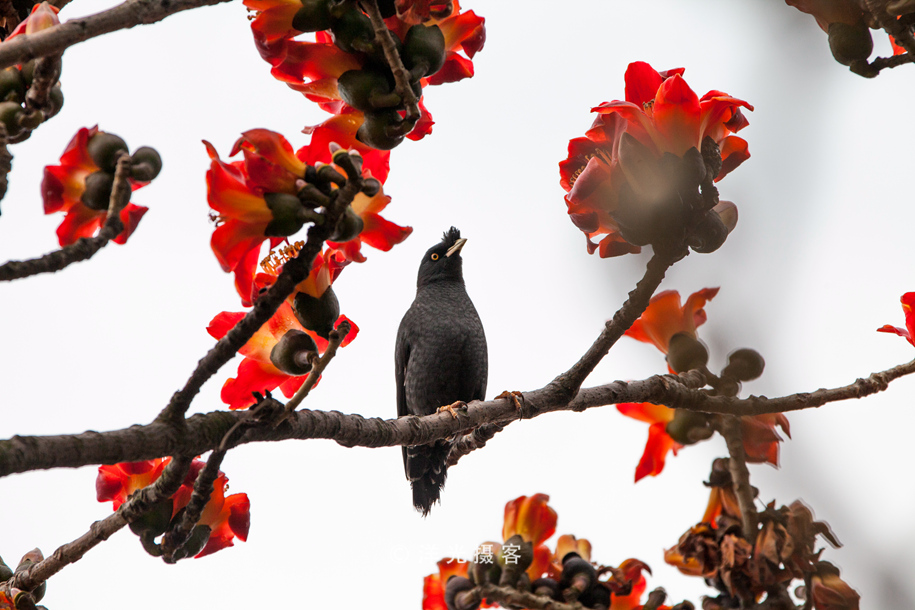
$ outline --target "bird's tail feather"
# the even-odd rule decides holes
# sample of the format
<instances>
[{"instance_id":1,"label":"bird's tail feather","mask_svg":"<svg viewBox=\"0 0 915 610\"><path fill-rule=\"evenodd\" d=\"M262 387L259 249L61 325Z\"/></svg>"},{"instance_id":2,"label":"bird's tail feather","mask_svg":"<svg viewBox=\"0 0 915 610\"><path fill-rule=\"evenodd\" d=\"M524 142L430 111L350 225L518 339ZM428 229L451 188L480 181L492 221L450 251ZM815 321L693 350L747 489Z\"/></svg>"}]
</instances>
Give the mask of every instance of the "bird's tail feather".
<instances>
[{"instance_id":1,"label":"bird's tail feather","mask_svg":"<svg viewBox=\"0 0 915 610\"><path fill-rule=\"evenodd\" d=\"M427 516L433 504L438 501L447 476L446 461L451 448L451 441L436 441L435 443L407 448L406 455L406 464L407 476L410 480L413 493L413 502L416 509L421 511L423 516Z\"/></svg>"}]
</instances>

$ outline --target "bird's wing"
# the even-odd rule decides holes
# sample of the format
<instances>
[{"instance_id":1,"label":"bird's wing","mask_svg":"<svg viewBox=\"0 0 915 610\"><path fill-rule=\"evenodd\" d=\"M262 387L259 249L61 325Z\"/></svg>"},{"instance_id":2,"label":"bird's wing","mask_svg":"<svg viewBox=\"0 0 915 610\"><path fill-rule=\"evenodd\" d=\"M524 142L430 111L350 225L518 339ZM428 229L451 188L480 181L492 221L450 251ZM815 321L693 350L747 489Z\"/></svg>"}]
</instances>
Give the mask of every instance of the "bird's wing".
<instances>
[{"instance_id":1,"label":"bird's wing","mask_svg":"<svg viewBox=\"0 0 915 610\"><path fill-rule=\"evenodd\" d=\"M406 370L409 359L410 347L405 326L407 315L401 323L397 333L395 348L395 375L397 407L397 413L398 417L409 415L410 413L407 407L405 385Z\"/></svg>"}]
</instances>

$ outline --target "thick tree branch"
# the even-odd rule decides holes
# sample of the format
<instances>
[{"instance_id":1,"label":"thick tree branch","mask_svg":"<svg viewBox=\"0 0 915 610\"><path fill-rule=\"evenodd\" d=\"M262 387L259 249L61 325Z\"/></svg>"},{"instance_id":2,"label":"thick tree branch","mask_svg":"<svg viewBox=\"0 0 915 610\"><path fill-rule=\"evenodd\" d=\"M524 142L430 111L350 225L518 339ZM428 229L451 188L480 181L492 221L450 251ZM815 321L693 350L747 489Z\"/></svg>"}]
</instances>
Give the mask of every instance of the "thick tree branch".
<instances>
[{"instance_id":1,"label":"thick tree branch","mask_svg":"<svg viewBox=\"0 0 915 610\"><path fill-rule=\"evenodd\" d=\"M529 592L522 592L510 587L487 584L475 588L472 592L480 601L485 600L492 602L497 602L506 607L521 607L533 610L586 610L580 602L568 603L559 602L548 597L539 596Z\"/></svg>"},{"instance_id":2,"label":"thick tree branch","mask_svg":"<svg viewBox=\"0 0 915 610\"><path fill-rule=\"evenodd\" d=\"M524 420L554 411L582 411L589 408L628 402L648 402L706 412L745 415L782 412L821 406L829 402L863 397L886 389L892 380L915 372L915 360L838 388L820 390L773 399L752 396L746 399L711 396L699 389L705 384L705 377L696 370L679 375L656 375L640 381L620 381L581 390L571 402L563 391L551 385L524 394L520 416ZM197 455L218 447L224 436L240 419L246 417L246 412L215 411L190 417L182 434L178 434L164 421L102 433L91 431L73 435L31 437L15 436L0 443L0 476L34 470L145 460L168 455L184 454ZM421 417L410 416L389 420L377 418L366 419L357 414L348 415L335 411L299 410L277 429L266 422L253 425L238 439L238 444L293 439L331 439L346 447L375 447L424 444L458 434L465 434L485 424L507 425L519 418L519 410L512 401L501 399L469 403L467 410L457 411L457 419L447 412Z\"/></svg>"},{"instance_id":3,"label":"thick tree branch","mask_svg":"<svg viewBox=\"0 0 915 610\"><path fill-rule=\"evenodd\" d=\"M190 9L218 4L229 0L129 0L119 5L93 15L68 21L57 26L29 35L20 35L6 42L0 43L0 69L20 63L24 63L38 57L61 54L70 46L101 35L122 29L127 29L142 24L151 24L159 21L172 14Z\"/></svg>"},{"instance_id":4,"label":"thick tree branch","mask_svg":"<svg viewBox=\"0 0 915 610\"><path fill-rule=\"evenodd\" d=\"M604 330L580 360L567 371L554 379L550 384L565 392L569 399L574 397L587 377L611 348L643 313L647 307L650 299L661 282L667 270L674 261L666 254L655 252L649 262L644 276L630 293L622 306L606 324Z\"/></svg>"},{"instance_id":5,"label":"thick tree branch","mask_svg":"<svg viewBox=\"0 0 915 610\"><path fill-rule=\"evenodd\" d=\"M179 456L174 458L165 469L161 477L151 485L135 493L112 514L100 521L94 522L87 533L75 540L56 549L51 556L14 575L9 583L10 587L31 591L66 566L79 560L91 549L107 539L119 530L145 513L156 503L176 493L188 471L192 458Z\"/></svg>"}]
</instances>

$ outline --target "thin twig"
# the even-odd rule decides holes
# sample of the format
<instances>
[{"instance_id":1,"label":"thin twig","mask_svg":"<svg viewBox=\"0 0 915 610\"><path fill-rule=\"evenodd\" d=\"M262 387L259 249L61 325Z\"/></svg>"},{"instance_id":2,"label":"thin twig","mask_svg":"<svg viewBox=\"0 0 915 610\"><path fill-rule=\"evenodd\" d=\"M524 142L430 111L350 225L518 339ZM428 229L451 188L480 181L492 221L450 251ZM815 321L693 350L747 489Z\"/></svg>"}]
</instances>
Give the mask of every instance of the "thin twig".
<instances>
[{"instance_id":1,"label":"thin twig","mask_svg":"<svg viewBox=\"0 0 915 610\"><path fill-rule=\"evenodd\" d=\"M758 514L755 505L753 489L749 481L749 472L747 466L742 434L742 424L740 416L724 415L721 419L720 432L725 439L730 457L728 464L735 493L737 497L741 515L742 526L744 537L751 545L755 543L758 527Z\"/></svg>"},{"instance_id":2,"label":"thin twig","mask_svg":"<svg viewBox=\"0 0 915 610\"><path fill-rule=\"evenodd\" d=\"M100 521L94 522L83 536L56 549L51 556L14 575L10 581L9 586L31 591L66 566L79 560L90 550L133 521L145 514L155 503L174 495L182 483L192 461L190 457L176 456L171 461L162 474L153 484L136 492L112 514Z\"/></svg>"},{"instance_id":3,"label":"thin twig","mask_svg":"<svg viewBox=\"0 0 915 610\"><path fill-rule=\"evenodd\" d=\"M187 418L187 428L177 435L166 420L114 431L38 437L16 436L0 442L0 476L34 470L142 460L177 454L201 454L218 447L225 434L246 414L237 412L216 411ZM583 390L572 400L551 385L524 394L521 417L527 419L555 411L580 410L625 402L648 402L705 412L750 415L782 412L821 406L830 402L863 397L886 389L891 381L915 372L914 360L843 387L770 399L759 397L741 399L711 396L696 388L705 385L705 377L695 370L679 375L658 375L632 382L619 381ZM458 434L466 433L485 424L506 425L519 419L518 409L510 400L470 402L467 409L457 411L457 418L446 412L421 417L408 416L390 420L366 419L359 415L301 409L282 427L255 425L248 428L237 444L292 439L331 439L346 447L372 447L426 444Z\"/></svg>"},{"instance_id":4,"label":"thin twig","mask_svg":"<svg viewBox=\"0 0 915 610\"><path fill-rule=\"evenodd\" d=\"M347 320L343 320L336 329L330 332L328 338L328 345L323 355L315 361L304 383L286 404L284 412L277 420L275 425L279 425L283 421L302 403L316 383L330 362L334 357L340 345L349 333L351 329L351 325Z\"/></svg>"},{"instance_id":5,"label":"thin twig","mask_svg":"<svg viewBox=\"0 0 915 610\"><path fill-rule=\"evenodd\" d=\"M904 48L909 55L915 55L915 39L912 34L907 28L900 24L896 17L889 15L886 10L887 0L863 0L867 9L874 17L887 34L893 37L898 45Z\"/></svg>"},{"instance_id":6,"label":"thin twig","mask_svg":"<svg viewBox=\"0 0 915 610\"><path fill-rule=\"evenodd\" d=\"M915 61L915 56L908 53L896 55L889 57L879 57L869 64L871 68L875 69L878 72L885 68L894 68Z\"/></svg>"},{"instance_id":7,"label":"thin twig","mask_svg":"<svg viewBox=\"0 0 915 610\"><path fill-rule=\"evenodd\" d=\"M175 393L156 419L173 427L185 426L184 415L203 384L237 353L263 324L267 322L300 282L308 276L315 258L322 249L324 243L331 235L338 221L364 185L364 180L349 161L346 182L336 193L333 204L326 209L326 222L312 225L308 230L306 243L296 256L283 264L282 270L273 285L257 299L253 307L200 361L183 388Z\"/></svg>"},{"instance_id":8,"label":"thin twig","mask_svg":"<svg viewBox=\"0 0 915 610\"><path fill-rule=\"evenodd\" d=\"M38 258L22 261L10 261L0 266L0 281L10 281L44 273L51 273L59 271L74 263L89 259L102 248L124 231L124 226L120 218L120 212L128 204L131 191L128 179L130 164L129 156L123 155L118 161L106 220L98 235L90 238L80 238L74 243Z\"/></svg>"},{"instance_id":9,"label":"thin twig","mask_svg":"<svg viewBox=\"0 0 915 610\"><path fill-rule=\"evenodd\" d=\"M209 457L205 467L200 470L195 481L193 491L181 519L164 533L160 545L163 552L163 558L166 563L175 563L174 553L187 542L204 509L211 498L214 487L214 483L218 477L221 464L226 454L226 450L214 450Z\"/></svg>"},{"instance_id":10,"label":"thin twig","mask_svg":"<svg viewBox=\"0 0 915 610\"><path fill-rule=\"evenodd\" d=\"M25 114L33 113L37 111L47 111L50 107L50 92L59 79L62 65L60 54L42 57L36 61L33 78L25 97Z\"/></svg>"},{"instance_id":11,"label":"thin twig","mask_svg":"<svg viewBox=\"0 0 915 610\"><path fill-rule=\"evenodd\" d=\"M129 0L108 10L89 16L71 20L51 28L27 35L23 34L0 44L0 69L43 56L62 54L68 47L101 35L142 24L153 24L175 13L190 9L218 4L229 0Z\"/></svg>"},{"instance_id":12,"label":"thin twig","mask_svg":"<svg viewBox=\"0 0 915 610\"><path fill-rule=\"evenodd\" d=\"M399 125L390 127L391 135L405 135L412 131L420 117L418 101L410 83L411 74L405 68L392 38L393 34L387 27L375 0L361 0L361 4L372 23L375 33L375 41L382 46L386 61L392 72L395 82L395 91L403 100L405 107L405 115L403 120Z\"/></svg>"},{"instance_id":13,"label":"thin twig","mask_svg":"<svg viewBox=\"0 0 915 610\"><path fill-rule=\"evenodd\" d=\"M667 270L673 262L669 256L655 252L649 262L644 276L629 294L627 300L606 324L604 329L598 338L580 360L570 369L553 380L550 384L557 386L565 391L570 399L574 397L584 381L610 349L641 315L647 307L650 299L663 279Z\"/></svg>"},{"instance_id":14,"label":"thin twig","mask_svg":"<svg viewBox=\"0 0 915 610\"><path fill-rule=\"evenodd\" d=\"M5 126L0 122L0 200L4 198L8 187L8 175L12 168L13 155L8 151L9 137Z\"/></svg>"}]
</instances>

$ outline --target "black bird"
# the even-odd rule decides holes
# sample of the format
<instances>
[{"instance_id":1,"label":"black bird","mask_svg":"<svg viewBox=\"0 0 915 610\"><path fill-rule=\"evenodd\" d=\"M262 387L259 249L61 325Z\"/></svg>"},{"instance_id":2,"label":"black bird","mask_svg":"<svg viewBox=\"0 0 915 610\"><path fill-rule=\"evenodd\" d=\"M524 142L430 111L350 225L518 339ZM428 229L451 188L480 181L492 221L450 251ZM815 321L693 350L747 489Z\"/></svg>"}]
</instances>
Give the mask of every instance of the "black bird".
<instances>
[{"instance_id":1,"label":"black bird","mask_svg":"<svg viewBox=\"0 0 915 610\"><path fill-rule=\"evenodd\" d=\"M418 273L416 298L401 321L397 334L395 356L398 416L431 414L458 401L467 402L484 399L488 376L487 345L481 321L466 291L462 273L461 251L467 240L460 237L460 231L453 227L444 234L442 241L428 250L422 260ZM452 440L440 440L430 444L403 448L405 473L412 486L414 506L426 516L439 497L446 478L446 460L452 444Z\"/></svg>"}]
</instances>

